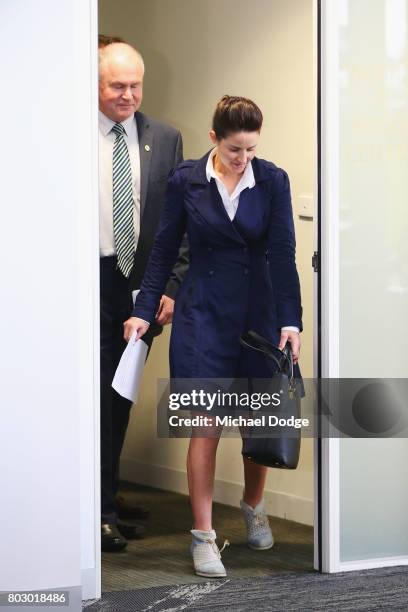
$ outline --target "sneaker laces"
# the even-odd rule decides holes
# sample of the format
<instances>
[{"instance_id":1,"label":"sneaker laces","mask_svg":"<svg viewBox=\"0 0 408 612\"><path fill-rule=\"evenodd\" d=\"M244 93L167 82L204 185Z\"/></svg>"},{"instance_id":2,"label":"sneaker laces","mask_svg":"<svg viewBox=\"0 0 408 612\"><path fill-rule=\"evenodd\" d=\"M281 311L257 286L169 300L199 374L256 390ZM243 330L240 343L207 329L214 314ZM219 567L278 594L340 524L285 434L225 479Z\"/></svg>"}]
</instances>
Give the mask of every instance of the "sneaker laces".
<instances>
[{"instance_id":1,"label":"sneaker laces","mask_svg":"<svg viewBox=\"0 0 408 612\"><path fill-rule=\"evenodd\" d=\"M254 535L265 530L265 528L269 530L269 521L267 516L265 512L258 512L260 513L253 514L252 517L253 520L249 522L250 530Z\"/></svg>"},{"instance_id":2,"label":"sneaker laces","mask_svg":"<svg viewBox=\"0 0 408 612\"><path fill-rule=\"evenodd\" d=\"M215 539L209 538L204 541L210 545L213 551L220 560L221 558L221 554L226 547L230 545L230 543L227 539L225 540L221 549L219 549L216 543Z\"/></svg>"}]
</instances>

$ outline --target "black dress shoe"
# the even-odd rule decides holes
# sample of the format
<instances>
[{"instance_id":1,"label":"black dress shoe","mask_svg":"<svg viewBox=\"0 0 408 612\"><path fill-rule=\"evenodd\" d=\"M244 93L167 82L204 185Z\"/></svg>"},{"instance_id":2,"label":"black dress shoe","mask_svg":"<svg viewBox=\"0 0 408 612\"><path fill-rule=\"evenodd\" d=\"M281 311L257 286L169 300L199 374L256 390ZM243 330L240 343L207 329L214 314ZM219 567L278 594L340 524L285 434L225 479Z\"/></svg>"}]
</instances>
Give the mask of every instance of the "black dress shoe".
<instances>
[{"instance_id":1,"label":"black dress shoe","mask_svg":"<svg viewBox=\"0 0 408 612\"><path fill-rule=\"evenodd\" d=\"M143 525L137 524L133 524L135 525L125 523L119 520L117 523L117 527L121 535L125 538L129 540L137 539L142 537L146 534L146 529Z\"/></svg>"},{"instance_id":2,"label":"black dress shoe","mask_svg":"<svg viewBox=\"0 0 408 612\"><path fill-rule=\"evenodd\" d=\"M102 551L107 552L114 552L123 550L127 545L127 541L121 534L115 524L107 523L101 523L101 547Z\"/></svg>"},{"instance_id":3,"label":"black dress shoe","mask_svg":"<svg viewBox=\"0 0 408 612\"><path fill-rule=\"evenodd\" d=\"M140 506L135 506L131 504L121 495L116 495L116 503L118 516L122 519L124 518L141 519L147 519L150 513L150 512L147 508Z\"/></svg>"}]
</instances>

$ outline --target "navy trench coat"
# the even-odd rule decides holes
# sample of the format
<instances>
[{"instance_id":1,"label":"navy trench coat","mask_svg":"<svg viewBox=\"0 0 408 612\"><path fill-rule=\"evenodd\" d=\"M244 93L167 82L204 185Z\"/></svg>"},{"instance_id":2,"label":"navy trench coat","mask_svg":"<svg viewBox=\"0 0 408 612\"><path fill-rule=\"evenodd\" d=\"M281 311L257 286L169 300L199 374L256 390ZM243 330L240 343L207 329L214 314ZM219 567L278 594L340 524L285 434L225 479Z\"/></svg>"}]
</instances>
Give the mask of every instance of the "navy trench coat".
<instances>
[{"instance_id":1,"label":"navy trench coat","mask_svg":"<svg viewBox=\"0 0 408 612\"><path fill-rule=\"evenodd\" d=\"M296 326L302 329L300 289L295 260L295 240L289 181L286 172L270 162L256 158L252 159L255 187L241 191L237 212L232 222L228 216L214 180L208 181L206 175L207 153L202 159L182 162L169 177L166 201L150 258L132 315L153 323L159 303L178 253L183 234L187 231L190 253L190 267L178 293L174 312L170 346L170 373L173 378L229 378L250 376L265 377L271 373L264 368L265 358L241 347L239 343L240 335L251 328L274 343L279 344L281 326Z\"/></svg>"}]
</instances>

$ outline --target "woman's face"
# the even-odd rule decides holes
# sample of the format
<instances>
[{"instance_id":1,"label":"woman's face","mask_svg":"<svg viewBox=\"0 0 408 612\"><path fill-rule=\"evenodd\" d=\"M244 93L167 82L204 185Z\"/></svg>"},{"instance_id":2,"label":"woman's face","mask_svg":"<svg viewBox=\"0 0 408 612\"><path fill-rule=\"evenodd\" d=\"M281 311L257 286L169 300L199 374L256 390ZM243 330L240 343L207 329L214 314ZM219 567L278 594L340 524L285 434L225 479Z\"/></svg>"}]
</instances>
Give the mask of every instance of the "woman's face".
<instances>
[{"instance_id":1,"label":"woman's face","mask_svg":"<svg viewBox=\"0 0 408 612\"><path fill-rule=\"evenodd\" d=\"M210 136L211 140L217 147L216 165L221 164L223 170L236 174L242 174L248 162L254 158L260 135L258 131L252 132L241 131L229 134L224 138L218 140L214 131L210 130Z\"/></svg>"}]
</instances>

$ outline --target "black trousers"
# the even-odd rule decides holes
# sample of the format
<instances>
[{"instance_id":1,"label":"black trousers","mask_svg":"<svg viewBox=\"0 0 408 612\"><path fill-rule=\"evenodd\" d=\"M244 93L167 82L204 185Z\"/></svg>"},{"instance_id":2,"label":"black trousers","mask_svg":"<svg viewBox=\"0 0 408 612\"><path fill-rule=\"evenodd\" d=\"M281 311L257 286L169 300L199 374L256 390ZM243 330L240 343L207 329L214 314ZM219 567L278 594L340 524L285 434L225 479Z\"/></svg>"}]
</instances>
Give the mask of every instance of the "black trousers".
<instances>
[{"instance_id":1,"label":"black trousers","mask_svg":"<svg viewBox=\"0 0 408 612\"><path fill-rule=\"evenodd\" d=\"M119 395L111 386L114 374L123 352L126 346L126 342L123 338L123 322L129 318L133 309L132 291L128 280L117 268L117 256L100 258L100 415L101 453L101 522L115 523L117 519L117 513L115 497L118 490L120 457L129 420L130 410L132 403ZM161 328L156 324L152 324L143 339L148 346L148 354L154 337L161 332Z\"/></svg>"},{"instance_id":2,"label":"black trousers","mask_svg":"<svg viewBox=\"0 0 408 612\"><path fill-rule=\"evenodd\" d=\"M119 460L129 420L131 402L121 397L112 389L111 385L116 368L126 344L123 338L123 323L130 315L132 308L132 300L129 282L117 268L117 257L105 257L100 259L100 407L101 411L100 420L101 446L101 514L102 522L116 523L117 519L115 497L118 488Z\"/></svg>"}]
</instances>

